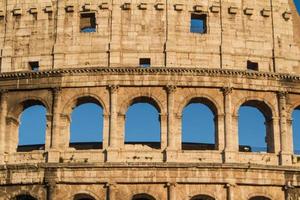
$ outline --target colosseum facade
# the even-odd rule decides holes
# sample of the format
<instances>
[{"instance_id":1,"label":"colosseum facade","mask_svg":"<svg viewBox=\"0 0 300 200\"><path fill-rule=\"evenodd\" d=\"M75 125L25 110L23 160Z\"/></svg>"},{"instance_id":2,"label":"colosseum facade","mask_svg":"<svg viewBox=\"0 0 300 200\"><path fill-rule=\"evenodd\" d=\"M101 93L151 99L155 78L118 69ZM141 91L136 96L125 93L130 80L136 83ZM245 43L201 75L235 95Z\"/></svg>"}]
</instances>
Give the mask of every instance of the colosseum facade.
<instances>
[{"instance_id":1,"label":"colosseum facade","mask_svg":"<svg viewBox=\"0 0 300 200\"><path fill-rule=\"evenodd\" d=\"M7 200L300 200L300 156L294 153L293 143L292 112L300 107L300 18L292 0L108 0L0 0L0 51L0 199ZM201 103L208 106L214 115L215 139L213 146L207 149L185 149L182 140L182 110L192 102ZM83 103L96 103L103 109L103 140L98 148L83 147L79 149L70 146L70 127L72 110ZM160 130L160 142L155 144L129 143L124 142L126 112L131 105L139 102L148 103L156 108L159 114ZM265 116L267 152L241 151L238 138L238 111L241 106L250 106L259 109ZM19 147L19 134L20 116L25 109L35 105L42 105L46 110L47 125L44 145L25 149ZM201 23L199 27L193 27L193 19Z\"/></svg>"}]
</instances>

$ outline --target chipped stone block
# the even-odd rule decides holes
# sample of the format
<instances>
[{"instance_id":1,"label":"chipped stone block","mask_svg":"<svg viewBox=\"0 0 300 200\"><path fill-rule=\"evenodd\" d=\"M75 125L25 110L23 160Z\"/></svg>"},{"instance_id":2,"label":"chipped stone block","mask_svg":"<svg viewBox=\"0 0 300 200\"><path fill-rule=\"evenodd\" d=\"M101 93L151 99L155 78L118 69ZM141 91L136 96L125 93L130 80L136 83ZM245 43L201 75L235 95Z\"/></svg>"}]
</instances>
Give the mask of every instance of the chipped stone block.
<instances>
[{"instance_id":1,"label":"chipped stone block","mask_svg":"<svg viewBox=\"0 0 300 200\"><path fill-rule=\"evenodd\" d=\"M122 9L125 10L130 10L131 8L131 3L125 3L122 5Z\"/></svg>"},{"instance_id":2,"label":"chipped stone block","mask_svg":"<svg viewBox=\"0 0 300 200\"><path fill-rule=\"evenodd\" d=\"M204 10L203 6L201 5L195 5L193 8L195 12L203 12Z\"/></svg>"},{"instance_id":3,"label":"chipped stone block","mask_svg":"<svg viewBox=\"0 0 300 200\"><path fill-rule=\"evenodd\" d=\"M163 10L164 8L164 4L162 3L157 3L155 6L156 10Z\"/></svg>"},{"instance_id":4,"label":"chipped stone block","mask_svg":"<svg viewBox=\"0 0 300 200\"><path fill-rule=\"evenodd\" d=\"M146 10L147 8L147 3L140 3L138 7L140 10Z\"/></svg>"},{"instance_id":5,"label":"chipped stone block","mask_svg":"<svg viewBox=\"0 0 300 200\"><path fill-rule=\"evenodd\" d=\"M261 15L264 17L269 17L271 14L271 10L269 9L264 9L261 11Z\"/></svg>"},{"instance_id":6,"label":"chipped stone block","mask_svg":"<svg viewBox=\"0 0 300 200\"><path fill-rule=\"evenodd\" d=\"M289 20L291 17L291 12L289 11L285 11L282 15L285 20Z\"/></svg>"},{"instance_id":7,"label":"chipped stone block","mask_svg":"<svg viewBox=\"0 0 300 200\"><path fill-rule=\"evenodd\" d=\"M238 8L234 6L230 6L232 7L229 7L228 12L229 14L233 14L233 15L237 14L238 10Z\"/></svg>"},{"instance_id":8,"label":"chipped stone block","mask_svg":"<svg viewBox=\"0 0 300 200\"><path fill-rule=\"evenodd\" d=\"M36 8L30 8L29 11L30 14L37 14L38 13L38 9Z\"/></svg>"},{"instance_id":9,"label":"chipped stone block","mask_svg":"<svg viewBox=\"0 0 300 200\"><path fill-rule=\"evenodd\" d=\"M23 14L22 13L22 9L20 8L17 8L13 9L13 15L15 16Z\"/></svg>"},{"instance_id":10,"label":"chipped stone block","mask_svg":"<svg viewBox=\"0 0 300 200\"><path fill-rule=\"evenodd\" d=\"M53 9L51 5L49 5L45 7L44 12L47 13L52 13L53 11Z\"/></svg>"},{"instance_id":11,"label":"chipped stone block","mask_svg":"<svg viewBox=\"0 0 300 200\"><path fill-rule=\"evenodd\" d=\"M174 7L175 10L178 11L182 11L184 7L183 4L175 4Z\"/></svg>"},{"instance_id":12,"label":"chipped stone block","mask_svg":"<svg viewBox=\"0 0 300 200\"><path fill-rule=\"evenodd\" d=\"M244 10L244 14L247 15L253 15L254 11L254 9L252 8L245 8Z\"/></svg>"},{"instance_id":13,"label":"chipped stone block","mask_svg":"<svg viewBox=\"0 0 300 200\"><path fill-rule=\"evenodd\" d=\"M216 5L212 5L211 8L211 12L214 13L219 13L220 11L220 6Z\"/></svg>"},{"instance_id":14,"label":"chipped stone block","mask_svg":"<svg viewBox=\"0 0 300 200\"><path fill-rule=\"evenodd\" d=\"M69 5L65 7L66 12L74 12L74 6L73 5Z\"/></svg>"},{"instance_id":15,"label":"chipped stone block","mask_svg":"<svg viewBox=\"0 0 300 200\"><path fill-rule=\"evenodd\" d=\"M103 3L100 5L100 9L109 9L109 4L107 3Z\"/></svg>"}]
</instances>

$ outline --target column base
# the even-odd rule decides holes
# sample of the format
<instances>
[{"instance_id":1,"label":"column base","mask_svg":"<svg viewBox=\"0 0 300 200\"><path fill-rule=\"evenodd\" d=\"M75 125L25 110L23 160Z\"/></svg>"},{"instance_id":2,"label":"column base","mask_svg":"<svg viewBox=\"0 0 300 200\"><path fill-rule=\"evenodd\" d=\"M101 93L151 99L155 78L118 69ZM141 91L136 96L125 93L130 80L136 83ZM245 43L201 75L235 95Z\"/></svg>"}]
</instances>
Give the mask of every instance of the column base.
<instances>
[{"instance_id":1,"label":"column base","mask_svg":"<svg viewBox=\"0 0 300 200\"><path fill-rule=\"evenodd\" d=\"M105 161L108 162L120 162L122 159L120 155L120 149L115 149L109 148L106 150Z\"/></svg>"},{"instance_id":2,"label":"column base","mask_svg":"<svg viewBox=\"0 0 300 200\"><path fill-rule=\"evenodd\" d=\"M286 153L281 152L280 155L280 165L292 165L293 161L292 156L292 154Z\"/></svg>"},{"instance_id":3,"label":"column base","mask_svg":"<svg viewBox=\"0 0 300 200\"><path fill-rule=\"evenodd\" d=\"M60 161L60 152L57 150L50 150L49 152L48 150L47 162L50 163L59 163Z\"/></svg>"},{"instance_id":4,"label":"column base","mask_svg":"<svg viewBox=\"0 0 300 200\"><path fill-rule=\"evenodd\" d=\"M236 160L237 153L233 151L226 151L226 149L223 153L223 162L226 163L235 163L237 159Z\"/></svg>"},{"instance_id":5,"label":"column base","mask_svg":"<svg viewBox=\"0 0 300 200\"><path fill-rule=\"evenodd\" d=\"M179 150L172 149L168 149L168 147L165 151L164 160L164 162L178 162L178 156Z\"/></svg>"}]
</instances>

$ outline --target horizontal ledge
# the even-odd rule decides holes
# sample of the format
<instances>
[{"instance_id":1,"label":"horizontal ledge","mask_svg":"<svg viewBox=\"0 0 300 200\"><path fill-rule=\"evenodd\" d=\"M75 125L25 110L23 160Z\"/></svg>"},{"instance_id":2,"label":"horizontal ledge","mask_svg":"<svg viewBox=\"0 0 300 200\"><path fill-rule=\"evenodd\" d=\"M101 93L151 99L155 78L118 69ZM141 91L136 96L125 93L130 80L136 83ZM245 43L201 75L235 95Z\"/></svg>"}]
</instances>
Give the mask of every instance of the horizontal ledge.
<instances>
[{"instance_id":1,"label":"horizontal ledge","mask_svg":"<svg viewBox=\"0 0 300 200\"><path fill-rule=\"evenodd\" d=\"M181 68L173 67L151 67L147 68L135 67L91 67L87 68L76 68L58 69L46 70L34 72L30 71L18 72L6 72L0 73L1 82L2 81L13 79L34 79L52 77L59 77L77 75L85 74L88 75L103 74L107 75L111 74L114 75L116 74L121 75L123 74L130 75L177 75L212 76L226 76L247 78L251 78L255 79L257 78L272 79L283 81L300 81L300 76L292 74L269 72L250 71L244 70L223 69L213 68L197 68L179 67Z\"/></svg>"}]
</instances>

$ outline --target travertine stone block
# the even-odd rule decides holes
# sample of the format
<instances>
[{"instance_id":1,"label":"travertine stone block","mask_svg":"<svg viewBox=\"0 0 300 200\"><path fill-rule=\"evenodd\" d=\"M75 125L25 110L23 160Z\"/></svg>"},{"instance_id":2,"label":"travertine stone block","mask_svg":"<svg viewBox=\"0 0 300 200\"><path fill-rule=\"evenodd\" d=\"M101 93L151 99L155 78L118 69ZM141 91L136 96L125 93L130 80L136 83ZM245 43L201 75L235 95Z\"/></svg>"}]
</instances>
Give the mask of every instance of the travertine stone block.
<instances>
[{"instance_id":1,"label":"travertine stone block","mask_svg":"<svg viewBox=\"0 0 300 200\"><path fill-rule=\"evenodd\" d=\"M72 5L67 5L65 8L66 12L74 12L74 6Z\"/></svg>"},{"instance_id":2,"label":"travertine stone block","mask_svg":"<svg viewBox=\"0 0 300 200\"><path fill-rule=\"evenodd\" d=\"M184 9L184 5L182 4L175 4L174 7L175 10L178 11L182 11Z\"/></svg>"},{"instance_id":3,"label":"travertine stone block","mask_svg":"<svg viewBox=\"0 0 300 200\"><path fill-rule=\"evenodd\" d=\"M212 5L210 9L212 13L219 13L220 11L220 6L216 5Z\"/></svg>"},{"instance_id":4,"label":"travertine stone block","mask_svg":"<svg viewBox=\"0 0 300 200\"><path fill-rule=\"evenodd\" d=\"M21 15L22 15L22 9L20 8L14 8L13 11L12 11L14 16Z\"/></svg>"}]
</instances>

